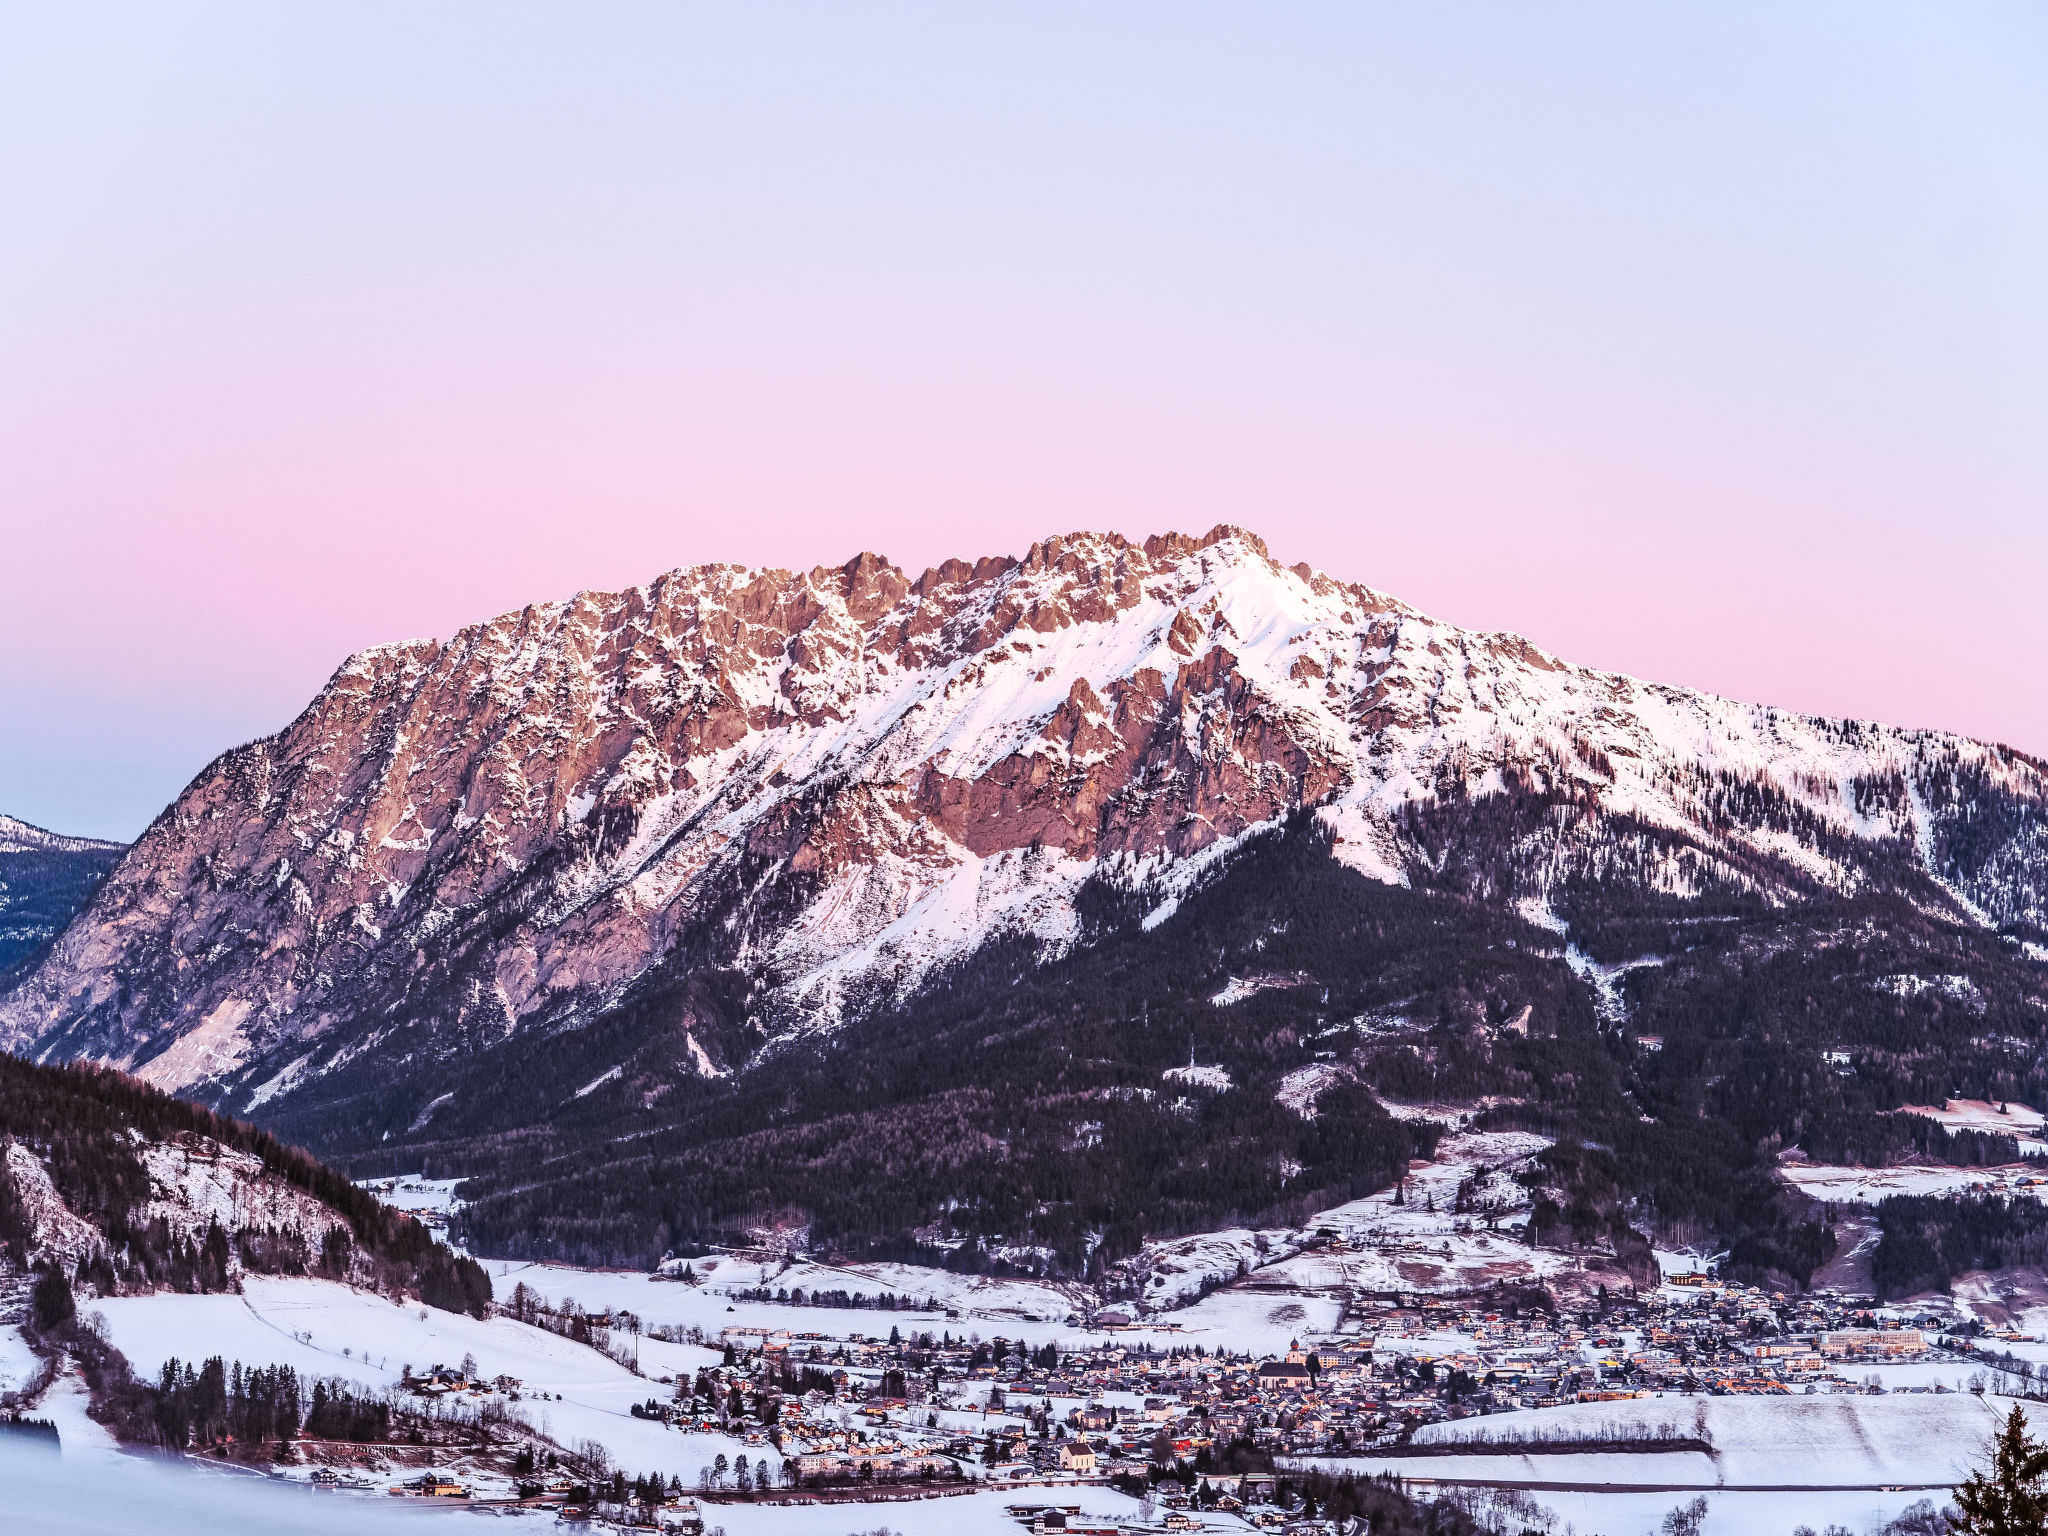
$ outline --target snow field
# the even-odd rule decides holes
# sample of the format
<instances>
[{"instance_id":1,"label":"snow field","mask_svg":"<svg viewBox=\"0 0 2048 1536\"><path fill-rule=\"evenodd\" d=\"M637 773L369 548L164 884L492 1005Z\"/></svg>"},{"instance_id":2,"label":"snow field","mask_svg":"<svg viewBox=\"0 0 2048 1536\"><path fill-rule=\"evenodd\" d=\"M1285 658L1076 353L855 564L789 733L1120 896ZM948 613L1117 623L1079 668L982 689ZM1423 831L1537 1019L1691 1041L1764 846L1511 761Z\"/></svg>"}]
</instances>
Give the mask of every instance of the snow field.
<instances>
[{"instance_id":1,"label":"snow field","mask_svg":"<svg viewBox=\"0 0 2048 1536\"><path fill-rule=\"evenodd\" d=\"M1568 1405L1424 1427L1416 1437L1426 1443L1474 1435L1599 1433L1606 1425L1634 1425L1692 1436L1702 1424L1713 1451L1644 1454L1490 1455L1372 1461L1372 1466L1419 1476L1614 1484L1772 1486L1953 1485L1978 1463L2010 1400L1966 1394L1877 1396L1820 1394L1812 1396L1670 1396Z\"/></svg>"},{"instance_id":2,"label":"snow field","mask_svg":"<svg viewBox=\"0 0 2048 1536\"><path fill-rule=\"evenodd\" d=\"M81 1464L91 1467L96 1474L105 1467L127 1461L111 1433L88 1416L89 1392L85 1383L75 1370L66 1370L36 1404L32 1413L55 1424L59 1432L63 1460L75 1466Z\"/></svg>"},{"instance_id":3,"label":"snow field","mask_svg":"<svg viewBox=\"0 0 2048 1536\"><path fill-rule=\"evenodd\" d=\"M709 1341L728 1328L763 1328L844 1339L855 1333L884 1340L893 1326L902 1331L1021 1339L1033 1344L1099 1342L1103 1332L1063 1321L1076 1312L1077 1299L1049 1283L961 1275L893 1263L842 1267L800 1263L784 1270L779 1264L717 1256L689 1262L703 1280L695 1286L631 1271L597 1271L517 1261L484 1261L501 1302L522 1282L554 1304L571 1297L588 1310L627 1308L649 1325L701 1328ZM915 1312L804 1306L734 1299L730 1292L762 1286L769 1288L837 1289L933 1298L941 1310Z\"/></svg>"},{"instance_id":4,"label":"snow field","mask_svg":"<svg viewBox=\"0 0 2048 1536\"><path fill-rule=\"evenodd\" d=\"M895 1263L837 1266L811 1260L764 1261L727 1254L686 1261L701 1279L697 1288L635 1271L587 1270L555 1265L496 1260L486 1262L495 1280L503 1276L505 1293L518 1281L553 1297L559 1288L587 1306L627 1306L651 1322L694 1322L720 1315L735 1291L753 1288L862 1291L872 1296L885 1291L909 1299L930 1298L938 1308L999 1318L1035 1314L1038 1320L1058 1320L1073 1310L1081 1294L1047 1282L999 1279ZM882 1321L885 1336L891 1317L935 1315L805 1307L782 1308L797 1315L834 1315Z\"/></svg>"},{"instance_id":5,"label":"snow field","mask_svg":"<svg viewBox=\"0 0 2048 1536\"><path fill-rule=\"evenodd\" d=\"M1706 1273L1715 1260L1695 1254L1653 1249L1653 1256L1665 1277L1681 1274Z\"/></svg>"},{"instance_id":6,"label":"snow field","mask_svg":"<svg viewBox=\"0 0 2048 1536\"><path fill-rule=\"evenodd\" d=\"M1938 1508L1945 1502L1940 1493L1831 1490L1810 1492L1705 1492L1709 1508L1701 1528L1702 1536L1788 1536L1802 1524L1818 1531L1836 1523L1858 1533L1873 1531L1919 1500L1931 1499ZM1670 1510L1699 1496L1689 1492L1626 1493L1544 1492L1533 1496L1556 1517L1560 1532L1567 1522L1579 1536L1653 1536Z\"/></svg>"},{"instance_id":7,"label":"snow field","mask_svg":"<svg viewBox=\"0 0 2048 1536\"><path fill-rule=\"evenodd\" d=\"M261 1532L269 1536L379 1536L388 1532L408 1532L415 1536L467 1528L448 1524L453 1511L423 1509L411 1501L321 1496L262 1477L195 1464L108 1454L82 1478L74 1451L73 1426L63 1423L63 1456L57 1460L0 1441L0 1487L5 1489L5 1512L0 1528L30 1536L220 1536L224 1533Z\"/></svg>"},{"instance_id":8,"label":"snow field","mask_svg":"<svg viewBox=\"0 0 2048 1536\"><path fill-rule=\"evenodd\" d=\"M1155 1320L1179 1325L1175 1328L1137 1326L1108 1336L1120 1343L1145 1343L1161 1349L1204 1347L1210 1352L1270 1354L1284 1351L1292 1341L1328 1334L1336 1329L1343 1317L1344 1303L1340 1298L1307 1294L1232 1290L1215 1292L1197 1302ZM1104 1335L1098 1333L1090 1337L1097 1343Z\"/></svg>"},{"instance_id":9,"label":"snow field","mask_svg":"<svg viewBox=\"0 0 2048 1536\"><path fill-rule=\"evenodd\" d=\"M464 1181L459 1178L431 1180L416 1176L401 1176L394 1179L365 1181L362 1186L384 1204L398 1210L419 1214L450 1215L464 1203L454 1195L455 1188Z\"/></svg>"},{"instance_id":10,"label":"snow field","mask_svg":"<svg viewBox=\"0 0 2048 1536\"><path fill-rule=\"evenodd\" d=\"M24 1391L40 1368L41 1362L28 1345L20 1330L12 1325L0 1324L0 1393Z\"/></svg>"},{"instance_id":11,"label":"snow field","mask_svg":"<svg viewBox=\"0 0 2048 1536\"><path fill-rule=\"evenodd\" d=\"M616 1462L635 1474L659 1470L693 1484L698 1467L737 1449L776 1465L772 1447L748 1447L729 1437L685 1433L631 1415L630 1407L651 1397L666 1398L671 1390L650 1377L639 1377L592 1349L505 1317L480 1320L429 1308L394 1306L388 1299L329 1281L248 1276L243 1296L154 1295L97 1302L112 1339L142 1377L154 1376L168 1357L196 1362L214 1354L251 1365L288 1363L304 1377L341 1377L375 1390L397 1384L404 1366L454 1365L474 1353L481 1376L509 1375L521 1380L521 1400L509 1407L539 1430L568 1447L588 1438L606 1446ZM715 1351L643 1340L643 1368L659 1375L717 1362Z\"/></svg>"},{"instance_id":12,"label":"snow field","mask_svg":"<svg viewBox=\"0 0 2048 1536\"><path fill-rule=\"evenodd\" d=\"M1010 1503L1078 1503L1086 1516L1135 1519L1139 1502L1101 1486L1076 1486L1036 1487L920 1501L784 1507L706 1504L704 1511L707 1530L723 1525L728 1536L841 1536L885 1527L901 1536L1015 1536L1023 1528L1005 1513ZM1239 1522L1211 1515L1217 1524L1245 1530Z\"/></svg>"},{"instance_id":13,"label":"snow field","mask_svg":"<svg viewBox=\"0 0 2048 1536\"><path fill-rule=\"evenodd\" d=\"M1891 1195L1942 1195L1974 1191L2040 1198L2041 1186L2021 1182L2043 1177L2037 1169L2010 1166L1989 1168L1938 1166L1852 1167L1793 1162L1779 1165L1779 1177L1812 1199L1839 1204L1875 1204Z\"/></svg>"},{"instance_id":14,"label":"snow field","mask_svg":"<svg viewBox=\"0 0 2048 1536\"><path fill-rule=\"evenodd\" d=\"M1964 1099L1949 1099L1941 1106L1903 1105L1899 1112L1921 1115L1935 1120L1951 1130L1966 1128L1984 1131L1998 1131L2022 1137L2040 1137L2048 1117L2027 1105L2015 1100L2004 1101L2002 1114L1998 1102Z\"/></svg>"}]
</instances>

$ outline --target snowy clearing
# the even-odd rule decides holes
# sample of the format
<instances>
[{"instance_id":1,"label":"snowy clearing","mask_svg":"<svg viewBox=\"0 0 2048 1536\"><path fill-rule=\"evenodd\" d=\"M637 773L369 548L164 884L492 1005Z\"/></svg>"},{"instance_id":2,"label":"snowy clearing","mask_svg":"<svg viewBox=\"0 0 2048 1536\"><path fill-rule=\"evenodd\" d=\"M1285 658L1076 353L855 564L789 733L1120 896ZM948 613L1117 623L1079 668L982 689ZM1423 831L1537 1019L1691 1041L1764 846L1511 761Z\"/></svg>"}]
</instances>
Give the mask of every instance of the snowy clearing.
<instances>
[{"instance_id":1,"label":"snowy clearing","mask_svg":"<svg viewBox=\"0 0 2048 1536\"><path fill-rule=\"evenodd\" d=\"M1780 1178L1813 1199L1840 1204L1874 1204L1891 1195L1939 1195L1976 1192L2040 1198L2041 1172L2026 1167L1970 1168L1947 1166L1903 1166L1872 1168L1789 1162L1779 1165Z\"/></svg>"},{"instance_id":2,"label":"snowy clearing","mask_svg":"<svg viewBox=\"0 0 2048 1536\"><path fill-rule=\"evenodd\" d=\"M166 1358L200 1359L213 1354L250 1364L289 1364L304 1377L342 1377L375 1389L396 1385L406 1364L421 1369L474 1354L482 1376L511 1375L523 1384L513 1412L565 1446L587 1437L605 1444L621 1464L637 1473L658 1470L694 1482L697 1469L734 1444L725 1437L688 1434L630 1415L631 1404L668 1393L653 1377L639 1377L593 1349L504 1317L483 1320L418 1306L399 1307L382 1297L329 1281L249 1276L242 1295L173 1295L107 1299L93 1305L105 1318L111 1339L143 1377L155 1376ZM643 1368L668 1372L716 1362L716 1352L649 1341L643 1344Z\"/></svg>"},{"instance_id":3,"label":"snowy clearing","mask_svg":"<svg viewBox=\"0 0 2048 1536\"><path fill-rule=\"evenodd\" d=\"M1931 1394L1691 1397L1674 1395L1507 1413L1452 1425L1426 1426L1416 1437L1424 1442L1476 1435L1597 1433L1610 1424L1637 1425L1707 1438L1714 1451L1635 1454L1477 1455L1455 1457L1367 1459L1359 1464L1418 1476L1659 1486L1850 1487L1889 1485L1953 1485L1981 1460L1985 1446L2012 1402L2002 1398Z\"/></svg>"},{"instance_id":4,"label":"snowy clearing","mask_svg":"<svg viewBox=\"0 0 2048 1536\"><path fill-rule=\"evenodd\" d=\"M429 1180L418 1176L407 1175L389 1179L366 1181L361 1186L391 1208L418 1214L451 1215L464 1204L453 1192L464 1181L459 1178Z\"/></svg>"},{"instance_id":5,"label":"snowy clearing","mask_svg":"<svg viewBox=\"0 0 2048 1536\"><path fill-rule=\"evenodd\" d=\"M1842 1525L1859 1536L1882 1526L1911 1504L1930 1497L1938 1508L1944 1501L1942 1495L1913 1491L1844 1490L1803 1492L1707 1492L1708 1513L1700 1528L1701 1536L1788 1536L1801 1525L1820 1531L1831 1525ZM1696 1495L1668 1492L1638 1493L1543 1492L1533 1496L1555 1516L1561 1528L1567 1523L1582 1536L1653 1536L1670 1509L1690 1502Z\"/></svg>"},{"instance_id":6,"label":"snowy clearing","mask_svg":"<svg viewBox=\"0 0 2048 1536\"><path fill-rule=\"evenodd\" d=\"M40 1368L40 1362L17 1327L0 1323L0 1394L25 1390Z\"/></svg>"},{"instance_id":7,"label":"snowy clearing","mask_svg":"<svg viewBox=\"0 0 2048 1536\"><path fill-rule=\"evenodd\" d=\"M484 1263L501 1301L521 1282L556 1304L568 1297L591 1309L629 1309L650 1325L702 1328L710 1339L729 1327L756 1327L848 1337L856 1333L886 1336L891 1326L960 1334L971 1330L1033 1340L1093 1337L1087 1327L1065 1324L1083 1294L1046 1282L998 1279L891 1263L836 1266L801 1260L714 1255L687 1261L700 1283L693 1285L636 1271L586 1270L557 1265L498 1260ZM762 1288L863 1292L935 1302L931 1311L854 1309L739 1300L732 1293Z\"/></svg>"},{"instance_id":8,"label":"snowy clearing","mask_svg":"<svg viewBox=\"0 0 2048 1536\"><path fill-rule=\"evenodd\" d=\"M105 1536L115 1533L145 1533L149 1536L219 1536L223 1532L261 1532L287 1536L376 1536L388 1532L424 1533L468 1529L452 1523L455 1512L391 1508L401 1501L313 1496L261 1476L160 1460L110 1454L90 1462L90 1477L81 1477L72 1424L64 1423L61 1459L0 1442L0 1484L5 1486L9 1531Z\"/></svg>"},{"instance_id":9,"label":"snowy clearing","mask_svg":"<svg viewBox=\"0 0 2048 1536\"><path fill-rule=\"evenodd\" d=\"M1299 1068L1283 1077L1275 1095L1277 1101L1305 1119L1314 1119L1316 1100L1330 1087L1351 1077L1349 1069L1334 1063L1318 1062Z\"/></svg>"}]
</instances>

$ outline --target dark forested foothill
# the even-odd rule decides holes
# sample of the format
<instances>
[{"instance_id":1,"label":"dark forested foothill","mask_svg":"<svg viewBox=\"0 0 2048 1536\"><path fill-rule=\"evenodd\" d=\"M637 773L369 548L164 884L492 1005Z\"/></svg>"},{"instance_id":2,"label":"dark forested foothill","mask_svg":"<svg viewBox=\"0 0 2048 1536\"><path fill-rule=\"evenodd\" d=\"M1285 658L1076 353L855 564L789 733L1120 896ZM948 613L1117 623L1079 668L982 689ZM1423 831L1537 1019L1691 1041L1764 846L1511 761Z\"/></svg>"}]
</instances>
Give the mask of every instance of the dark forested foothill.
<instances>
[{"instance_id":1,"label":"dark forested foothill","mask_svg":"<svg viewBox=\"0 0 2048 1536\"><path fill-rule=\"evenodd\" d=\"M439 1078L395 1087L369 1057L295 1095L281 1124L358 1175L418 1170L469 1177L458 1232L479 1253L632 1265L781 1231L820 1251L975 1269L1100 1277L1144 1240L1233 1225L1281 1225L1391 1183L1410 1158L1430 1156L1439 1129L1381 1103L1492 1103L1482 1126L1534 1129L1583 1150L1554 1157L1533 1240L1644 1253L1642 1238L1728 1248L1734 1277L1799 1285L1832 1253L1833 1236L1774 1180L1777 1160L1999 1162L2012 1148L2001 1132L1952 1132L1902 1110L1959 1096L2048 1103L2048 976L2033 928L1996 933L1958 919L1911 845L1861 845L1849 894L1769 861L1703 860L1682 833L1588 810L1573 787L1519 776L1497 795L1461 798L1453 784L1404 813L1408 884L1381 883L1342 865L1312 813L1254 838L1176 899L1110 860L1081 894L1082 940L1052 957L1036 939L997 938L904 996L860 998L842 1029L767 1042L730 1076L701 1076L683 1042L697 1028L740 1050L757 981L704 955L659 966L607 1011L569 1028L517 1032ZM1827 849L1845 837L1760 780L1720 771L1688 785L1713 827L1794 833ZM1525 908L1523 854L1541 827L1578 819L1584 828L1568 868L1542 871L1545 909ZM1941 835L1941 867L1967 873L1982 854L1960 824ZM1300 1113L1276 1096L1290 1075L1321 1067L1319 1090ZM1658 888L1660 868L1682 869L1688 895ZM1902 792L1895 783L1858 784L1871 805ZM735 921L767 921L728 891Z\"/></svg>"},{"instance_id":2,"label":"dark forested foothill","mask_svg":"<svg viewBox=\"0 0 2048 1536\"><path fill-rule=\"evenodd\" d=\"M44 1162L57 1192L72 1211L90 1221L106 1239L104 1249L80 1259L70 1279L108 1294L123 1289L167 1289L190 1292L227 1290L235 1266L259 1272L326 1275L412 1290L430 1305L487 1316L491 1294L488 1277L474 1260L453 1254L412 1217L393 1211L308 1154L255 1127L167 1095L118 1071L88 1064L45 1067L0 1053L0 1138L18 1142ZM298 1232L252 1229L231 1233L212 1222L204 1232L183 1236L149 1213L150 1182L137 1148L139 1142L164 1143L195 1136L259 1159L264 1172L314 1197L347 1219L315 1249ZM23 1263L33 1252L34 1221L13 1179L0 1169L0 1254Z\"/></svg>"},{"instance_id":3,"label":"dark forested foothill","mask_svg":"<svg viewBox=\"0 0 2048 1536\"><path fill-rule=\"evenodd\" d=\"M1034 941L998 941L830 1037L782 1044L730 1079L622 1070L616 1082L518 1123L449 1119L450 1134L350 1155L359 1172L421 1166L472 1176L461 1231L476 1250L595 1263L644 1263L771 1229L804 1232L815 1248L973 1269L1097 1276L1145 1239L1232 1225L1279 1225L1391 1183L1408 1158L1430 1156L1437 1128L1384 1113L1379 1102L1496 1104L1478 1123L1560 1137L1529 1237L1547 1246L1611 1246L1625 1262L1648 1263L1645 1235L1728 1246L1734 1277L1800 1285L1834 1252L1833 1234L1773 1178L1781 1153L1857 1163L2003 1161L2013 1146L2000 1132L1949 1131L1902 1108L1958 1096L2047 1100L2048 975L2011 938L1958 924L1876 883L1861 897L1819 888L1777 903L1711 880L1683 901L1628 880L1573 877L1552 891L1554 909L1607 978L1605 996L1557 935L1500 901L1496 873L1532 819L1571 809L1557 798L1511 793L1450 812L1416 810L1406 831L1440 858L1406 887L1373 881L1339 864L1312 816L1255 839L1174 906L1107 873L1083 893L1084 942L1048 961ZM682 994L655 983L588 1028L507 1048L503 1101L525 1105L523 1080L587 1081L659 1033ZM1724 816L1766 825L1800 813L1734 778L1699 786ZM1327 1068L1309 1118L1275 1099L1284 1077L1319 1063ZM1615 823L1611 858L1640 858L1662 833ZM1926 882L1902 850L1899 882Z\"/></svg>"}]
</instances>

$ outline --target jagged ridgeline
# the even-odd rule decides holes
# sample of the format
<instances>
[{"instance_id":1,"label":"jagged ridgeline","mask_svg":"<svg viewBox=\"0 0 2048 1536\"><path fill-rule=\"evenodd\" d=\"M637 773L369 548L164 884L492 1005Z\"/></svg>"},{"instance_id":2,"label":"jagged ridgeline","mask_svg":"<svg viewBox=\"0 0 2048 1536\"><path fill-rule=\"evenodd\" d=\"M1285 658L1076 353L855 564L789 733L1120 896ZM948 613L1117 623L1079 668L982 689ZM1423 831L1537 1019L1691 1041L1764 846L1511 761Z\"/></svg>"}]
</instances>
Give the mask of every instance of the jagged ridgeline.
<instances>
[{"instance_id":1,"label":"jagged ridgeline","mask_svg":"<svg viewBox=\"0 0 2048 1536\"><path fill-rule=\"evenodd\" d=\"M108 1294L164 1288L187 1292L229 1289L240 1271L321 1275L408 1293L444 1309L487 1316L492 1288L481 1266L438 1243L416 1219L386 1207L315 1158L253 1126L176 1098L112 1069L89 1064L45 1066L0 1054L0 1254L21 1267L57 1268L74 1282Z\"/></svg>"}]
</instances>

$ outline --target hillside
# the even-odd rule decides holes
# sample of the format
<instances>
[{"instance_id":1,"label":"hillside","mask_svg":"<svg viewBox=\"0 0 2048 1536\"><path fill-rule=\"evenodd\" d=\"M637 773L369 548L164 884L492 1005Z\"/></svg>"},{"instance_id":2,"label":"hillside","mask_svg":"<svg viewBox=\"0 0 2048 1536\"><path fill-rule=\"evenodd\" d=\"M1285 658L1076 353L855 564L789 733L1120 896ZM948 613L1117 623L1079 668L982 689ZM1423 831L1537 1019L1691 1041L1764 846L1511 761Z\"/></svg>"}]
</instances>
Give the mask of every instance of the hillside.
<instances>
[{"instance_id":1,"label":"hillside","mask_svg":"<svg viewBox=\"0 0 2048 1536\"><path fill-rule=\"evenodd\" d=\"M55 834L0 814L0 978L56 937L126 850L123 844Z\"/></svg>"},{"instance_id":2,"label":"hillside","mask_svg":"<svg viewBox=\"0 0 2048 1536\"><path fill-rule=\"evenodd\" d=\"M20 1269L52 1268L100 1296L233 1290L244 1272L325 1276L392 1292L407 1291L434 1305L486 1315L491 1286L479 1266L436 1243L415 1219L389 1209L305 1153L257 1129L172 1097L112 1070L90 1065L44 1067L0 1055L0 1254Z\"/></svg>"},{"instance_id":3,"label":"hillside","mask_svg":"<svg viewBox=\"0 0 2048 1536\"><path fill-rule=\"evenodd\" d=\"M217 759L144 835L58 941L0 1001L0 1041L44 1057L104 1060L273 1126L357 1168L475 1173L469 1233L488 1250L631 1261L758 1230L957 1263L1076 1270L1134 1253L1141 1237L1281 1218L1388 1183L1434 1133L1381 1101L1486 1104L1495 1124L1564 1137L1530 1235L1544 1243L1613 1243L1628 1227L1722 1236L1761 1269L1803 1274L1827 1241L1772 1203L1769 1158L1791 1143L1832 1159L1967 1155L1888 1112L1951 1095L2034 1098L2048 1010L2048 778L2031 757L1946 734L1802 716L1571 666L1517 636L1458 631L1368 588L1274 562L1255 536L1226 527L1203 538L1077 535L912 576L871 555L804 573L704 566L353 657L290 727Z\"/></svg>"}]
</instances>

